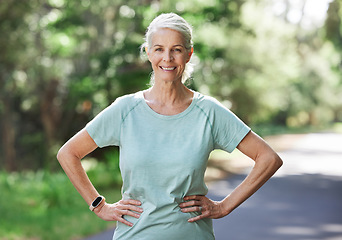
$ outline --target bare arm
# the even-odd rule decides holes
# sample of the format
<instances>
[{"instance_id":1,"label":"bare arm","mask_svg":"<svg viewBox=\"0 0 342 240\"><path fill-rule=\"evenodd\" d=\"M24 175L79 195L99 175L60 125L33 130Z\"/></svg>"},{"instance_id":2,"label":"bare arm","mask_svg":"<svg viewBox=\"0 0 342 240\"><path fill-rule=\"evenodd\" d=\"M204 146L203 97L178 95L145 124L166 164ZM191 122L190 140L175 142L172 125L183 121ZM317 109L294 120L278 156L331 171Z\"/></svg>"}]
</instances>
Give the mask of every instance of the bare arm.
<instances>
[{"instance_id":1,"label":"bare arm","mask_svg":"<svg viewBox=\"0 0 342 240\"><path fill-rule=\"evenodd\" d=\"M57 155L57 158L60 164L72 183L87 203L89 206L92 202L99 194L95 188L90 181L86 173L81 164L81 159L85 157L88 154L96 149L97 145L89 135L85 129L83 129L74 136L62 146Z\"/></svg>"},{"instance_id":2,"label":"bare arm","mask_svg":"<svg viewBox=\"0 0 342 240\"><path fill-rule=\"evenodd\" d=\"M229 214L259 189L282 165L282 161L278 155L274 151L265 141L253 132L251 130L240 143L237 148L243 153L255 161L254 167L242 183L230 194L220 202L216 202L209 199L204 196L194 195L196 196L188 196L184 198L185 202L179 205L181 206L183 212L202 211L202 214L189 220L191 222L204 218L220 218Z\"/></svg>"},{"instance_id":3,"label":"bare arm","mask_svg":"<svg viewBox=\"0 0 342 240\"><path fill-rule=\"evenodd\" d=\"M85 129L83 129L74 136L62 146L57 155L57 158L68 177L77 190L88 204L89 206L94 199L100 195L95 188L88 177L81 163L81 159L98 147ZM119 202L112 204L108 204L103 200L100 206L94 209L95 214L104 220L109 221L119 221L129 226L133 224L124 219L122 215L129 215L137 218L141 215L132 211L141 213L142 209L136 206L142 205L139 201L130 199L128 200L120 200Z\"/></svg>"},{"instance_id":4,"label":"bare arm","mask_svg":"<svg viewBox=\"0 0 342 240\"><path fill-rule=\"evenodd\" d=\"M250 132L240 143L237 148L243 153L255 161L255 164L252 170L243 182L228 196L223 200L223 207L227 215L242 203L254 193L281 167L283 162L274 150L261 138L253 132Z\"/></svg>"}]
</instances>

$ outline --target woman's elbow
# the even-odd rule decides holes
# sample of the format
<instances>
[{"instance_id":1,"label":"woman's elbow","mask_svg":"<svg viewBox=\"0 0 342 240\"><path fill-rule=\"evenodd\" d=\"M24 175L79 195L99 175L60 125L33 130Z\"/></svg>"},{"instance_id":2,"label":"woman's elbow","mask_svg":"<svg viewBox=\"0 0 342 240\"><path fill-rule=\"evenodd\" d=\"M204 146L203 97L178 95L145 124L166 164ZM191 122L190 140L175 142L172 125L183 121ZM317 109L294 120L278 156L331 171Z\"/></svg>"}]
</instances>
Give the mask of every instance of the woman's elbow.
<instances>
[{"instance_id":1,"label":"woman's elbow","mask_svg":"<svg viewBox=\"0 0 342 240\"><path fill-rule=\"evenodd\" d=\"M272 159L272 165L276 172L283 164L283 161L279 156L277 153L274 153L271 159Z\"/></svg>"},{"instance_id":2,"label":"woman's elbow","mask_svg":"<svg viewBox=\"0 0 342 240\"><path fill-rule=\"evenodd\" d=\"M63 165L66 161L67 159L71 159L72 154L71 153L68 149L69 149L66 144L62 146L59 150L56 156L57 159L60 164Z\"/></svg>"},{"instance_id":3,"label":"woman's elbow","mask_svg":"<svg viewBox=\"0 0 342 240\"><path fill-rule=\"evenodd\" d=\"M61 164L64 158L63 156L65 156L65 150L62 146L57 153L56 157L59 163Z\"/></svg>"},{"instance_id":4,"label":"woman's elbow","mask_svg":"<svg viewBox=\"0 0 342 240\"><path fill-rule=\"evenodd\" d=\"M268 152L258 158L257 157L256 163L258 164L259 162L261 167L262 166L273 174L283 165L283 161L276 152L272 151L268 151Z\"/></svg>"}]
</instances>

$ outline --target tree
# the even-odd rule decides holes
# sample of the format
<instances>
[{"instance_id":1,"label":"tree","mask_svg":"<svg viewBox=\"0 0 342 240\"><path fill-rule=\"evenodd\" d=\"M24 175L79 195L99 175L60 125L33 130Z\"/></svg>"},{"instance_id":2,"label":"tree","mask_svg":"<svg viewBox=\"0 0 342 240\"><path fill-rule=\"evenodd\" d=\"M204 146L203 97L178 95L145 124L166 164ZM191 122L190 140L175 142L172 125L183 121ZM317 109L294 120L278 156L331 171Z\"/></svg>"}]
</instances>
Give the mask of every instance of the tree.
<instances>
[{"instance_id":1,"label":"tree","mask_svg":"<svg viewBox=\"0 0 342 240\"><path fill-rule=\"evenodd\" d=\"M339 76L339 81L338 86L334 89L336 89L336 94L337 102L335 108L335 112L334 121L342 121L342 94L341 96L342 88L342 79L341 75L342 67L342 13L342 0L335 0L330 3L325 24L325 38L332 42L335 48L339 55L335 57L336 61L332 63L333 69Z\"/></svg>"},{"instance_id":2,"label":"tree","mask_svg":"<svg viewBox=\"0 0 342 240\"><path fill-rule=\"evenodd\" d=\"M19 106L18 101L21 97L21 93L24 89L23 82L26 81L27 77L25 70L32 59L32 55L25 51L28 43L34 39L27 35L27 28L29 27L24 20L33 10L31 4L36 1L27 1L20 3L18 1L10 0L11 1L2 2L0 6L0 28L2 33L0 37L0 43L2 47L0 50L0 105L1 140L3 143L1 147L1 152L3 152L3 164L7 170L16 170L17 168L16 164L15 164L17 156L16 146L17 136L19 132L17 125L20 120L20 115L18 110Z\"/></svg>"}]
</instances>

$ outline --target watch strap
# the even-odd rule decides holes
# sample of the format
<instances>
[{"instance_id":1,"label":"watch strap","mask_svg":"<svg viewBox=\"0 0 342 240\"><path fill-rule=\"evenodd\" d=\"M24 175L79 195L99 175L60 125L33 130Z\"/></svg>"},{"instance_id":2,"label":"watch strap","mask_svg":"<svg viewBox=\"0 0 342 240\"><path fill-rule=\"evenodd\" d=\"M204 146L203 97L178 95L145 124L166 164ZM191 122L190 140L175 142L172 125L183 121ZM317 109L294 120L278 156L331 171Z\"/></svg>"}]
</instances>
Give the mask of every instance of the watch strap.
<instances>
[{"instance_id":1,"label":"watch strap","mask_svg":"<svg viewBox=\"0 0 342 240\"><path fill-rule=\"evenodd\" d=\"M94 211L94 209L100 205L105 199L103 196L98 196L91 204L89 207L90 210L93 211Z\"/></svg>"}]
</instances>

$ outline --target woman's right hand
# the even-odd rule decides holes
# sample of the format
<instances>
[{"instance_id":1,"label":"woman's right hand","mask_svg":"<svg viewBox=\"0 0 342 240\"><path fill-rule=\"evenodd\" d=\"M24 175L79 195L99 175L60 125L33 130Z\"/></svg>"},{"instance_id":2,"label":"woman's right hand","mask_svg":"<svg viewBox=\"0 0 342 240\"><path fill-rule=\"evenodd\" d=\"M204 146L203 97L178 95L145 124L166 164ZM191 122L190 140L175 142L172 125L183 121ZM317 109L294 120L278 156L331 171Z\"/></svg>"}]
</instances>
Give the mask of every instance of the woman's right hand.
<instances>
[{"instance_id":1,"label":"woman's right hand","mask_svg":"<svg viewBox=\"0 0 342 240\"><path fill-rule=\"evenodd\" d=\"M97 216L106 221L118 221L131 227L133 226L133 223L129 222L123 218L124 215L128 215L137 218L139 218L141 213L143 212L143 209L140 207L141 203L140 201L131 199L127 199L129 200L120 200L119 202L112 204L105 203L94 209L94 212Z\"/></svg>"}]
</instances>

